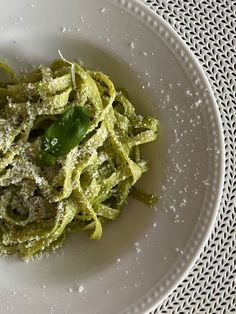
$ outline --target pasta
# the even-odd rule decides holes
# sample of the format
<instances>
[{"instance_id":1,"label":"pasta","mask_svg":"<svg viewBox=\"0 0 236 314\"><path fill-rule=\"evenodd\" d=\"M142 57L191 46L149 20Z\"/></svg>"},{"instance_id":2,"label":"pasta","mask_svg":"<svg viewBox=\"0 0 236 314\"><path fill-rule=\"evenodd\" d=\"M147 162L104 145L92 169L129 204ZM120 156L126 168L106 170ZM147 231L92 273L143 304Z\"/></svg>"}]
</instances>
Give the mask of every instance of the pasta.
<instances>
[{"instance_id":1,"label":"pasta","mask_svg":"<svg viewBox=\"0 0 236 314\"><path fill-rule=\"evenodd\" d=\"M9 74L11 80L0 83L0 254L19 254L21 258L28 259L42 251L59 247L64 243L68 232L79 231L87 231L92 239L100 239L102 235L102 224L108 220L114 220L118 217L132 187L147 169L147 162L140 157L139 145L156 140L158 123L155 118L138 115L124 92L116 90L111 80L103 72L88 71L77 63L64 60L55 60L49 67L41 66L17 80L15 73L6 64L0 63L0 68Z\"/></svg>"}]
</instances>

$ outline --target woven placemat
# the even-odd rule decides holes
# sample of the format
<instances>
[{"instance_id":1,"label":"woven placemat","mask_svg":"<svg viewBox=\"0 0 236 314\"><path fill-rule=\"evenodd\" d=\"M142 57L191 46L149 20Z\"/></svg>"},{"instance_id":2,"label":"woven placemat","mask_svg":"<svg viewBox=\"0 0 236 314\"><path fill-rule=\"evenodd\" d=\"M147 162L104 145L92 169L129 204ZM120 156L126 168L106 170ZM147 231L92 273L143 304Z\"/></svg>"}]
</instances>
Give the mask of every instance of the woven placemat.
<instances>
[{"instance_id":1,"label":"woven placemat","mask_svg":"<svg viewBox=\"0 0 236 314\"><path fill-rule=\"evenodd\" d=\"M193 52L205 71L214 91L221 116L224 133L226 158L225 169L224 191L218 216L212 233L202 253L189 274L184 280L162 304L152 313L185 314L196 314L200 313L209 314L236 314L236 308L236 0L143 0L147 5L166 20L182 38Z\"/></svg>"}]
</instances>

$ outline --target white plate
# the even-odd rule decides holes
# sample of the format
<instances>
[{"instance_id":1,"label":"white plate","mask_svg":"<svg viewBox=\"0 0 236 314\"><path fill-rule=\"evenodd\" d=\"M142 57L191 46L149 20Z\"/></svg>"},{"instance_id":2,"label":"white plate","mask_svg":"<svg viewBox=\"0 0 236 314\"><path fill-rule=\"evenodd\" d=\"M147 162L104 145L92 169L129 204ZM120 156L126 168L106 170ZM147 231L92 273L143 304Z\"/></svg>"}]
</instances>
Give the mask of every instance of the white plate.
<instances>
[{"instance_id":1,"label":"white plate","mask_svg":"<svg viewBox=\"0 0 236 314\"><path fill-rule=\"evenodd\" d=\"M222 187L223 169L223 153L222 132L219 115L211 89L203 72L194 57L181 40L167 24L143 5L140 1L118 0L53 0L49 1L43 0L1 0L0 23L0 56L6 58L10 64L19 69L30 68L32 64L47 63L58 57L58 49L68 58L80 58L87 67L104 70L118 85L127 89L139 112L156 115L160 121L160 140L156 143L148 144L143 152L150 161L151 171L139 182L142 188L161 196L155 211L131 199L120 217L116 222L105 225L103 239L99 242L90 241L86 235L79 235L69 240L64 250L41 260L26 264L17 260L5 258L0 260L0 313L80 313L85 314L142 313L158 304L183 278L202 249L212 227L219 204Z\"/></svg>"}]
</instances>

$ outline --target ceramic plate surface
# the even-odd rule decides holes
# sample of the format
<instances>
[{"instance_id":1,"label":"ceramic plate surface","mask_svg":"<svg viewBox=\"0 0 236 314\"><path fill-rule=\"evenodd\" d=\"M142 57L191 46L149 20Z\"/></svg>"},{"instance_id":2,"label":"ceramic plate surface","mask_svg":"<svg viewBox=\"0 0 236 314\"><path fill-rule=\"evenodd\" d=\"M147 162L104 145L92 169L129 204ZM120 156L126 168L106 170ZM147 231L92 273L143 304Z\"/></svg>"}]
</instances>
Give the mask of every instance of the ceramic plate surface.
<instances>
[{"instance_id":1,"label":"ceramic plate surface","mask_svg":"<svg viewBox=\"0 0 236 314\"><path fill-rule=\"evenodd\" d=\"M143 154L150 162L150 170L139 183L140 187L159 196L159 201L155 209L151 209L136 201L130 200L118 220L105 226L103 239L98 242L90 241L86 234L70 237L64 249L34 262L24 263L16 259L0 258L0 313L77 313L88 314L143 313L153 308L179 283L190 269L208 237L218 209L222 187L223 169L223 146L220 120L212 92L204 74L194 57L181 40L167 24L143 5L140 1L118 0L50 0L21 0L0 0L0 57L19 70L29 69L41 63L47 64L58 56L59 49L67 59L81 59L86 67L101 70L108 74L117 86L126 88L139 113L155 115L160 119L159 141L146 145L143 150Z\"/></svg>"}]
</instances>

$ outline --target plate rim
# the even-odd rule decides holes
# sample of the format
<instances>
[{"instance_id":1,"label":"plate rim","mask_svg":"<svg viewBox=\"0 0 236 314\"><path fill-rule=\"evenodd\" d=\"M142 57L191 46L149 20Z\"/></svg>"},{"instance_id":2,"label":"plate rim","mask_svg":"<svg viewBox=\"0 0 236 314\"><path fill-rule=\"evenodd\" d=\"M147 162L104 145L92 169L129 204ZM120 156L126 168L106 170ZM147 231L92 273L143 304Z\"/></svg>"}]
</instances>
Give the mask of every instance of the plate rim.
<instances>
[{"instance_id":1,"label":"plate rim","mask_svg":"<svg viewBox=\"0 0 236 314\"><path fill-rule=\"evenodd\" d=\"M154 11L143 2L139 0L107 0L129 10L129 13L134 13L133 16L137 16L138 10L140 16L153 32L158 37L157 30L158 23L161 24L161 31L168 31L164 34L178 42L184 53L180 60L185 57L189 57L189 60L194 66L201 76L201 80L207 88L207 95L211 102L213 111L215 117L218 139L220 148L221 148L219 156L219 179L216 190L218 195L214 199L214 205L211 211L211 215L208 219L207 227L203 232L204 234L203 239L199 240L195 246L196 250L192 254L188 264L185 264L180 271L180 275L168 286L168 290L161 294L161 296L157 295L154 290L157 288L157 284L138 300L117 313L122 314L128 314L135 313L142 314L144 311L148 313L156 309L179 285L188 275L195 264L200 255L203 251L212 233L217 217L222 197L225 173L225 151L222 121L215 96L209 80L202 66L192 51L181 37L164 18ZM191 241L191 239L199 222L195 226L190 238L187 242L186 247ZM176 264L176 262L170 269L168 273L172 271ZM165 274L159 283L163 281L167 274ZM163 37L161 39L167 44Z\"/></svg>"}]
</instances>

